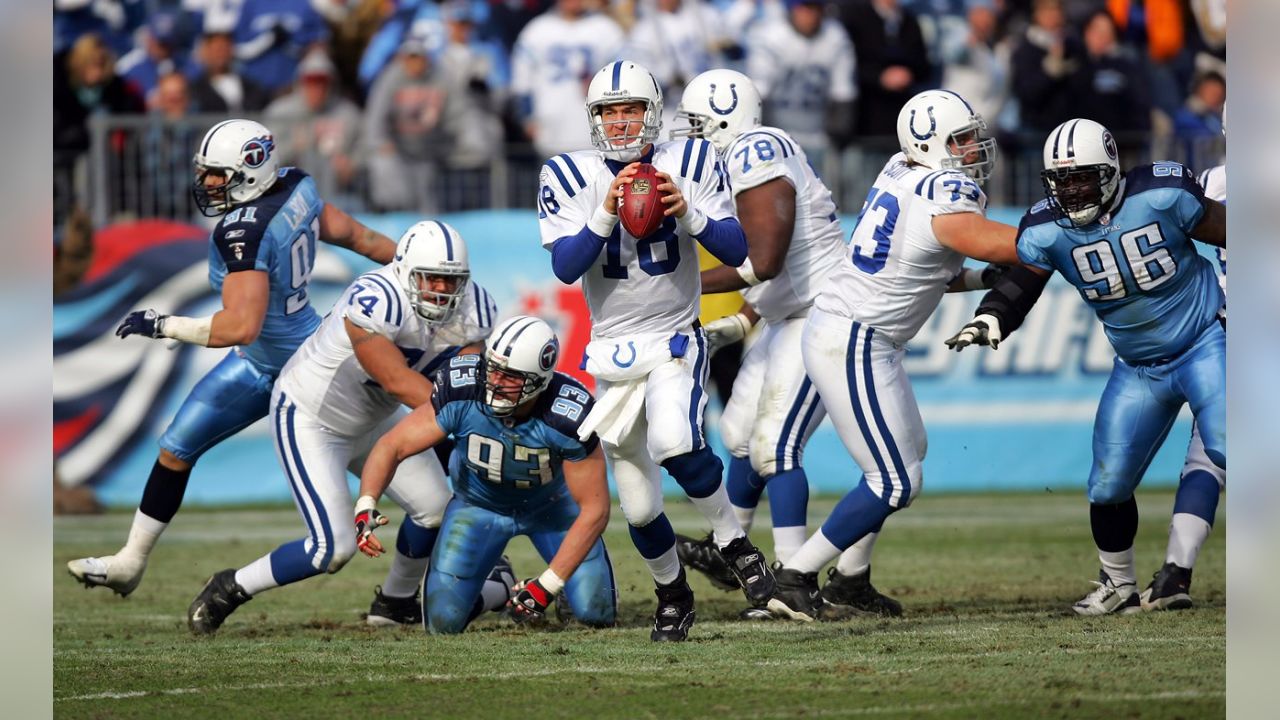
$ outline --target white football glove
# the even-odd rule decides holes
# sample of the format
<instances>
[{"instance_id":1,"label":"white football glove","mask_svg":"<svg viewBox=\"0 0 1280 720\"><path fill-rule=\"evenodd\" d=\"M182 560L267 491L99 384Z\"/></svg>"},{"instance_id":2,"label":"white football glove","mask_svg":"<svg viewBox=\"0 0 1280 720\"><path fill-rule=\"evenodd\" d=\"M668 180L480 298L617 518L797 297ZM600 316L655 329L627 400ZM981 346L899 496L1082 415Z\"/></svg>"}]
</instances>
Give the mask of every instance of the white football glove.
<instances>
[{"instance_id":1,"label":"white football glove","mask_svg":"<svg viewBox=\"0 0 1280 720\"><path fill-rule=\"evenodd\" d=\"M743 339L750 330L752 325L746 315L742 313L737 313L711 322L704 326L708 345L708 355L712 355L721 348Z\"/></svg>"},{"instance_id":2,"label":"white football glove","mask_svg":"<svg viewBox=\"0 0 1280 720\"><path fill-rule=\"evenodd\" d=\"M958 352L970 345L990 346L993 350L998 348L1002 335L998 319L990 314L983 314L977 316L963 327L960 332L945 341L946 346Z\"/></svg>"}]
</instances>

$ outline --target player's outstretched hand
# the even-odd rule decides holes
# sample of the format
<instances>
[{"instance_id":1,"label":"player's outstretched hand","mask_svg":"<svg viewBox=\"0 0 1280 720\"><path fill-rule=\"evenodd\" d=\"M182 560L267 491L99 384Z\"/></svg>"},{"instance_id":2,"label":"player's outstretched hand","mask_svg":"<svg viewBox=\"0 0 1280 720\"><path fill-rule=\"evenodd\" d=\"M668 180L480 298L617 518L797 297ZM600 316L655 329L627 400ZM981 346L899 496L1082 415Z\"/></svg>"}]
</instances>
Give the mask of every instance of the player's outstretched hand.
<instances>
[{"instance_id":1,"label":"player's outstretched hand","mask_svg":"<svg viewBox=\"0 0 1280 720\"><path fill-rule=\"evenodd\" d=\"M688 210L688 205L682 193L669 174L660 171L656 174L663 182L657 186L657 190L663 194L661 202L665 204L664 217L670 217L683 218Z\"/></svg>"},{"instance_id":2,"label":"player's outstretched hand","mask_svg":"<svg viewBox=\"0 0 1280 720\"><path fill-rule=\"evenodd\" d=\"M131 335L141 335L151 338L163 338L163 325L166 315L162 315L151 309L131 312L117 328L115 332L118 337L125 338Z\"/></svg>"},{"instance_id":3,"label":"player's outstretched hand","mask_svg":"<svg viewBox=\"0 0 1280 720\"><path fill-rule=\"evenodd\" d=\"M545 614L550 604L554 598L541 583L538 578L531 578L520 584L520 589L511 601L511 611L516 622L521 623L541 619Z\"/></svg>"},{"instance_id":4,"label":"player's outstretched hand","mask_svg":"<svg viewBox=\"0 0 1280 720\"><path fill-rule=\"evenodd\" d=\"M375 500L369 496L363 494L356 503L354 520L356 532L357 546L360 551L370 557L375 558L384 553L384 549L381 543L374 533L377 528L388 523L388 518L379 512L375 506Z\"/></svg>"},{"instance_id":5,"label":"player's outstretched hand","mask_svg":"<svg viewBox=\"0 0 1280 720\"><path fill-rule=\"evenodd\" d=\"M703 327L707 337L708 355L712 355L722 348L735 342L742 340L750 329L751 324L746 315L739 313L710 322Z\"/></svg>"},{"instance_id":6,"label":"player's outstretched hand","mask_svg":"<svg viewBox=\"0 0 1280 720\"><path fill-rule=\"evenodd\" d=\"M623 194L623 186L630 183L640 164L638 161L628 165L618 172L612 181L604 202L604 210L611 215L618 215L618 203Z\"/></svg>"},{"instance_id":7,"label":"player's outstretched hand","mask_svg":"<svg viewBox=\"0 0 1280 720\"><path fill-rule=\"evenodd\" d=\"M946 346L958 352L970 345L990 346L993 350L998 348L1002 335L998 319L990 314L983 314L977 316L967 324L954 336L945 341Z\"/></svg>"}]
</instances>

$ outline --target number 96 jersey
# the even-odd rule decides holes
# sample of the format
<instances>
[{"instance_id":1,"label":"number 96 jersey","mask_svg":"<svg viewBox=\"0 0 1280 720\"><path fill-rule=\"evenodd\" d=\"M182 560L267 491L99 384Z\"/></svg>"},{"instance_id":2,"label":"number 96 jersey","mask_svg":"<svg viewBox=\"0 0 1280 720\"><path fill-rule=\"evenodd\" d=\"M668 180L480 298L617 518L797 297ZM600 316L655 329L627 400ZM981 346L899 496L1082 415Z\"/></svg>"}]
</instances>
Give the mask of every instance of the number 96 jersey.
<instances>
[{"instance_id":1,"label":"number 96 jersey","mask_svg":"<svg viewBox=\"0 0 1280 720\"><path fill-rule=\"evenodd\" d=\"M439 426L457 441L449 469L455 493L467 502L502 514L532 510L559 499L566 491L563 473L563 461L581 461L590 455L599 443L594 434L585 442L578 439L578 428L593 406L592 396L577 380L558 372L535 402L533 413L525 420L497 417L485 413L482 389L476 378L481 357L474 355L455 357L436 374L432 402Z\"/></svg>"},{"instance_id":2,"label":"number 96 jersey","mask_svg":"<svg viewBox=\"0 0 1280 720\"><path fill-rule=\"evenodd\" d=\"M965 257L939 243L930 225L934 216L968 212L985 215L987 199L980 187L960 170L931 170L925 166L909 166L903 153L894 155L878 176L863 207L850 240L848 260L831 273L815 301L815 307L826 313L851 319L873 328L896 345L903 345L913 338L940 302L950 280L960 271Z\"/></svg>"}]
</instances>

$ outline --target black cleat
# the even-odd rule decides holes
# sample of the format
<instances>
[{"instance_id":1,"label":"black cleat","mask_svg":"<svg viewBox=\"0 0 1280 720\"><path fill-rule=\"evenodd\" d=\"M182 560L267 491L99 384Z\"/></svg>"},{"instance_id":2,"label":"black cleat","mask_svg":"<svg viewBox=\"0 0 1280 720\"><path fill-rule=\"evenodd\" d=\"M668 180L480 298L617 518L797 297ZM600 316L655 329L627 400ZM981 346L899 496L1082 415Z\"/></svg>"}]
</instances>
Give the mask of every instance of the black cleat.
<instances>
[{"instance_id":1,"label":"black cleat","mask_svg":"<svg viewBox=\"0 0 1280 720\"><path fill-rule=\"evenodd\" d=\"M767 606L775 617L811 622L818 619L823 602L818 585L816 572L804 573L782 567L780 563L774 565L774 576L776 580L776 586Z\"/></svg>"},{"instance_id":2,"label":"black cleat","mask_svg":"<svg viewBox=\"0 0 1280 720\"><path fill-rule=\"evenodd\" d=\"M744 535L732 541L720 551L726 563L737 579L747 599L754 606L763 608L774 594L776 582L763 554Z\"/></svg>"},{"instance_id":3,"label":"black cleat","mask_svg":"<svg viewBox=\"0 0 1280 720\"><path fill-rule=\"evenodd\" d=\"M211 577L189 607L187 618L190 631L198 635L207 635L216 632L227 618L236 608L253 598L235 580L236 569L226 569L215 574Z\"/></svg>"},{"instance_id":4,"label":"black cleat","mask_svg":"<svg viewBox=\"0 0 1280 720\"><path fill-rule=\"evenodd\" d=\"M375 627L389 627L403 625L409 626L420 625L422 621L422 610L419 591L408 597L389 597L383 594L381 586L375 586L375 597L366 616L366 624Z\"/></svg>"},{"instance_id":5,"label":"black cleat","mask_svg":"<svg viewBox=\"0 0 1280 720\"><path fill-rule=\"evenodd\" d=\"M659 601L655 616L654 628L651 633L651 640L655 642L678 642L686 640L689 631L695 620L694 595L688 584L683 567L677 579L669 585L659 585L655 591Z\"/></svg>"},{"instance_id":6,"label":"black cleat","mask_svg":"<svg viewBox=\"0 0 1280 720\"><path fill-rule=\"evenodd\" d=\"M1141 606L1144 611L1189 609L1193 607L1193 602L1189 594L1189 589L1193 570L1184 568L1168 561L1154 574L1152 582L1142 592L1140 598Z\"/></svg>"},{"instance_id":7,"label":"black cleat","mask_svg":"<svg viewBox=\"0 0 1280 720\"><path fill-rule=\"evenodd\" d=\"M740 583L714 542L712 534L708 533L706 537L700 540L677 534L677 554L682 565L687 568L691 568L705 575L715 588L727 591L734 591L740 589Z\"/></svg>"},{"instance_id":8,"label":"black cleat","mask_svg":"<svg viewBox=\"0 0 1280 720\"><path fill-rule=\"evenodd\" d=\"M870 581L870 568L860 574L851 576L840 573L835 567L828 569L828 580L821 590L821 597L825 603L838 609L851 611L856 614L875 615L886 617L901 617L903 608L899 602L877 591Z\"/></svg>"}]
</instances>

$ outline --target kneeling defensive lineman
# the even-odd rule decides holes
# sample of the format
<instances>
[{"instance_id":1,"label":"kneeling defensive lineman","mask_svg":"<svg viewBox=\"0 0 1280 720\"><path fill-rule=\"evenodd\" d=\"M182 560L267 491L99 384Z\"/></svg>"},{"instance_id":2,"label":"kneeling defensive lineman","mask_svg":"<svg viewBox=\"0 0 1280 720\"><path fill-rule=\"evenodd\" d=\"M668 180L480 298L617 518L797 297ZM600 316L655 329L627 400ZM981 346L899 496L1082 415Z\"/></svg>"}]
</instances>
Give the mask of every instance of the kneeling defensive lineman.
<instances>
[{"instance_id":1,"label":"kneeling defensive lineman","mask_svg":"<svg viewBox=\"0 0 1280 720\"><path fill-rule=\"evenodd\" d=\"M499 324L487 342L483 358L472 355L456 357L437 375L431 405L418 408L375 444L365 465L355 519L359 549L374 558L383 551L372 530L386 520L374 507L399 464L452 436L457 442L449 468L455 494L447 509L428 573L422 611L430 633L461 633L473 618L494 605L481 586L511 538L525 534L550 566L538 577L527 580L511 604L517 622L541 617L562 589L576 619L590 626L607 627L615 623L617 594L611 565L601 535L607 525L610 505L604 457L595 435L579 441L579 428L594 404L591 396L579 382L554 370L559 351L557 336L543 320L521 315Z\"/></svg>"},{"instance_id":2,"label":"kneeling defensive lineman","mask_svg":"<svg viewBox=\"0 0 1280 720\"><path fill-rule=\"evenodd\" d=\"M565 284L581 280L593 324L584 367L598 380L600 396L585 431L598 430L617 483L620 505L630 527L632 539L655 579L659 601L651 638L656 641L683 641L695 619L693 595L677 555L675 533L663 510L661 467L666 469L710 522L715 541L753 605L766 603L775 583L763 556L750 542L733 513L722 480L724 466L705 441L703 425L708 367L705 334L696 320L700 287L695 241L726 265L737 266L746 258L746 241L710 142L696 139L654 144L661 127L662 99L656 80L644 67L622 60L606 66L595 75L588 89L587 108L595 150L562 154L547 161L540 176L539 213L542 243L552 254L553 271ZM634 238L620 226L617 203L643 161L654 165L662 182L654 189L663 195L665 221L647 238Z\"/></svg>"},{"instance_id":3,"label":"kneeling defensive lineman","mask_svg":"<svg viewBox=\"0 0 1280 720\"><path fill-rule=\"evenodd\" d=\"M429 403L434 388L427 376L459 353L479 352L497 309L486 291L471 282L466 245L454 229L442 222L426 221L413 226L400 238L392 265L361 275L350 285L321 326L286 365L272 393L271 428L279 458L309 533L307 537L283 545L240 570L228 569L215 574L190 606L188 620L193 633L213 633L234 609L262 591L341 569L356 551L356 539L349 520L351 502L346 471L359 473L374 442L412 408ZM408 513L389 575L370 612L370 624L420 622L417 594L450 493L443 469L434 454L418 455L401 466L388 492Z\"/></svg>"}]
</instances>

